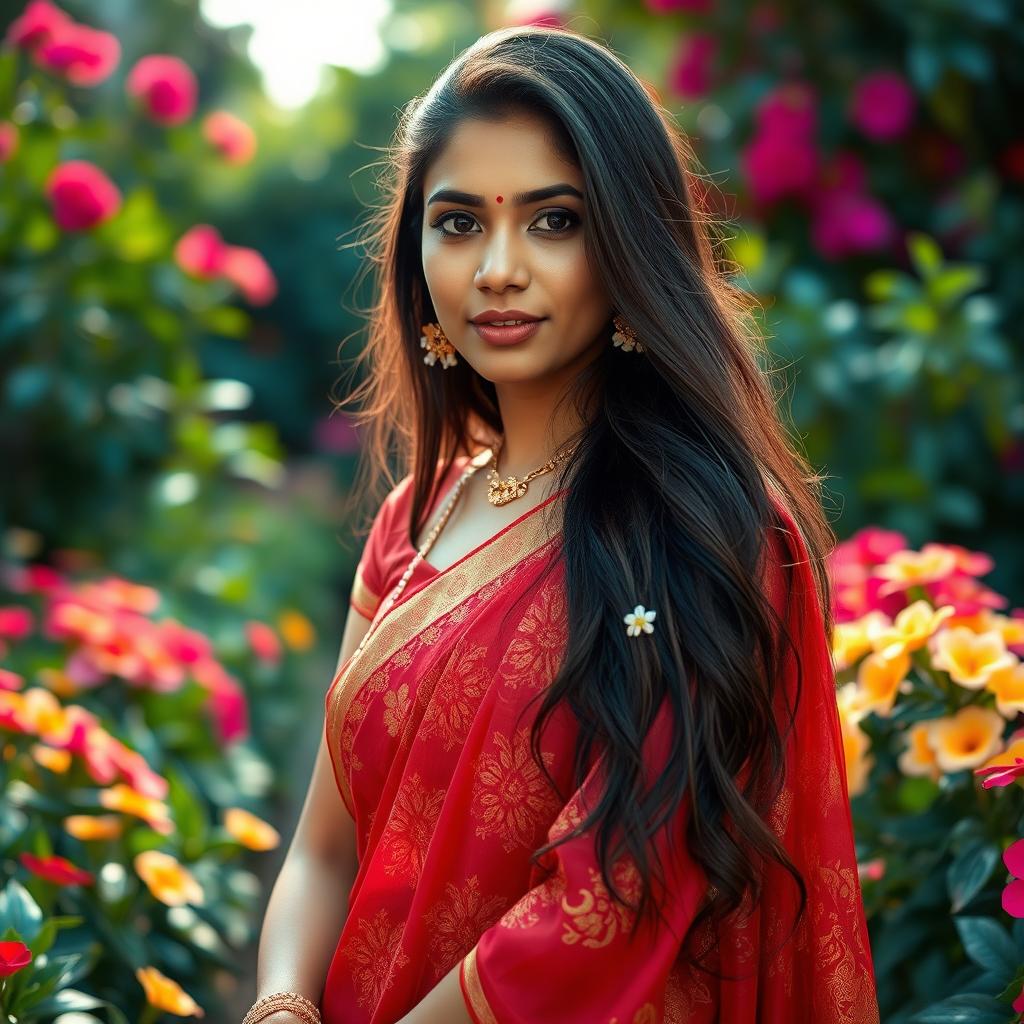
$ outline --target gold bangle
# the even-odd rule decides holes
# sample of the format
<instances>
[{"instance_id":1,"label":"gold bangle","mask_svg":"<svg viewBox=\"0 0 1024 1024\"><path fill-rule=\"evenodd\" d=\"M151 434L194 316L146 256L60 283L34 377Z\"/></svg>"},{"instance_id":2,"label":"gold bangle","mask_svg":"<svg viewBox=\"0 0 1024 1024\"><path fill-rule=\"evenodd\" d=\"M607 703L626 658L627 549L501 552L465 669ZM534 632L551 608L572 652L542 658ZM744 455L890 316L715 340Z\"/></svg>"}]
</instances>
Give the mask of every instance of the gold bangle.
<instances>
[{"instance_id":1,"label":"gold bangle","mask_svg":"<svg viewBox=\"0 0 1024 1024\"><path fill-rule=\"evenodd\" d=\"M322 1024L319 1010L311 1001L301 994L293 992L278 992L265 996L254 1003L241 1024L257 1024L271 1014L280 1010L287 1010L292 1013L306 1024Z\"/></svg>"}]
</instances>

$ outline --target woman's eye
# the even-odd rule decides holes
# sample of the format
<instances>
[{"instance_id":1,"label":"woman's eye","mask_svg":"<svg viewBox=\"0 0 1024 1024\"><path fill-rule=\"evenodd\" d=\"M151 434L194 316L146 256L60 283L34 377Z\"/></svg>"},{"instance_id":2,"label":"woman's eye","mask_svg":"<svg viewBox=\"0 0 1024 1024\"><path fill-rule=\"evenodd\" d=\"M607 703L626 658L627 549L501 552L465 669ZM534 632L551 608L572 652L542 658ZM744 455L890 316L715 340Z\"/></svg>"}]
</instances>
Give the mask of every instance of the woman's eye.
<instances>
[{"instance_id":1,"label":"woman's eye","mask_svg":"<svg viewBox=\"0 0 1024 1024\"><path fill-rule=\"evenodd\" d=\"M450 237L479 233L472 230L472 225L476 222L474 217L466 213L456 211L443 215L432 225L439 230L443 236ZM537 233L554 235L563 234L580 222L577 214L564 210L545 211L533 222L536 224L548 220L548 226L539 229Z\"/></svg>"},{"instance_id":2,"label":"woman's eye","mask_svg":"<svg viewBox=\"0 0 1024 1024\"><path fill-rule=\"evenodd\" d=\"M453 212L444 216L437 221L435 226L440 228L442 234L449 235L458 235L471 233L470 231L462 230L458 227L451 230L444 227L445 222L449 222L453 225L457 225L461 223L464 227L467 223L472 224L475 219L466 213Z\"/></svg>"},{"instance_id":3,"label":"woman's eye","mask_svg":"<svg viewBox=\"0 0 1024 1024\"><path fill-rule=\"evenodd\" d=\"M560 210L544 212L538 219L539 221L553 218L554 222L548 228L543 230L547 233L559 234L568 230L578 222L576 215L568 211Z\"/></svg>"}]
</instances>

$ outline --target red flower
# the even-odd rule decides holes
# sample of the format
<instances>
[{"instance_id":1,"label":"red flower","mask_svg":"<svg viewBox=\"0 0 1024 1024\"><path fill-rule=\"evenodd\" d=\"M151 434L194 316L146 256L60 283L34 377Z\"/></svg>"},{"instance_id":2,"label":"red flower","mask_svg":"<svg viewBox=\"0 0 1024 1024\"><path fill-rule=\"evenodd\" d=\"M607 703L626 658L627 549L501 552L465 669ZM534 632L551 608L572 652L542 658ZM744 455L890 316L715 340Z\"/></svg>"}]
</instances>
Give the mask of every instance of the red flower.
<instances>
[{"instance_id":1,"label":"red flower","mask_svg":"<svg viewBox=\"0 0 1024 1024\"><path fill-rule=\"evenodd\" d=\"M907 131L912 120L915 103L914 96L903 77L894 71L881 70L868 75L859 82L854 91L850 106L850 117L865 136L877 141L888 141L899 137Z\"/></svg>"},{"instance_id":2,"label":"red flower","mask_svg":"<svg viewBox=\"0 0 1024 1024\"><path fill-rule=\"evenodd\" d=\"M65 231L76 231L90 228L107 220L119 210L121 203L121 193L104 172L90 162L82 160L72 160L59 165L51 174L45 185L45 191L51 202L54 216L59 226Z\"/></svg>"},{"instance_id":3,"label":"red flower","mask_svg":"<svg viewBox=\"0 0 1024 1024\"><path fill-rule=\"evenodd\" d=\"M234 164L244 164L253 158L257 147L257 141L255 133L249 125L233 114L224 110L211 112L204 120L202 126L203 135L210 144L215 147L228 162Z\"/></svg>"},{"instance_id":4,"label":"red flower","mask_svg":"<svg viewBox=\"0 0 1024 1024\"><path fill-rule=\"evenodd\" d=\"M38 62L47 69L60 72L73 84L83 86L93 86L107 79L117 67L121 56L121 48L117 37L110 33L84 25L68 22L65 26L57 30L53 37L38 48L35 55Z\"/></svg>"},{"instance_id":5,"label":"red flower","mask_svg":"<svg viewBox=\"0 0 1024 1024\"><path fill-rule=\"evenodd\" d=\"M179 267L186 272L202 278L212 278L221 275L224 270L228 248L217 229L209 225L199 224L188 230L179 240L174 251L174 258Z\"/></svg>"},{"instance_id":6,"label":"red flower","mask_svg":"<svg viewBox=\"0 0 1024 1024\"><path fill-rule=\"evenodd\" d=\"M21 15L11 23L5 36L5 42L21 49L31 51L53 38L62 29L72 22L69 16L47 0L31 0Z\"/></svg>"},{"instance_id":7,"label":"red flower","mask_svg":"<svg viewBox=\"0 0 1024 1024\"><path fill-rule=\"evenodd\" d=\"M8 121L2 121L0 124L0 163L7 162L14 156L18 149L20 136L16 125Z\"/></svg>"},{"instance_id":8,"label":"red flower","mask_svg":"<svg viewBox=\"0 0 1024 1024\"><path fill-rule=\"evenodd\" d=\"M226 255L224 274L242 293L251 305L265 305L273 299L277 292L276 278L260 253L256 250L248 247L230 246Z\"/></svg>"},{"instance_id":9,"label":"red flower","mask_svg":"<svg viewBox=\"0 0 1024 1024\"><path fill-rule=\"evenodd\" d=\"M11 940L7 941L0 941L0 977L6 977L20 970L29 964L33 958L32 953L25 944L19 941Z\"/></svg>"},{"instance_id":10,"label":"red flower","mask_svg":"<svg viewBox=\"0 0 1024 1024\"><path fill-rule=\"evenodd\" d=\"M1010 785L1018 778L1024 778L1024 758L1017 756L1013 765L1001 764L989 765L974 769L974 774L980 774L985 776L982 782L983 788L1002 787Z\"/></svg>"},{"instance_id":11,"label":"red flower","mask_svg":"<svg viewBox=\"0 0 1024 1024\"><path fill-rule=\"evenodd\" d=\"M140 98L149 116L158 123L173 124L183 122L193 115L196 107L198 94L198 83L190 67L176 56L155 54L143 57L134 66L128 76L126 87L129 94Z\"/></svg>"},{"instance_id":12,"label":"red flower","mask_svg":"<svg viewBox=\"0 0 1024 1024\"><path fill-rule=\"evenodd\" d=\"M62 886L91 884L94 876L89 872L79 868L63 857L52 855L45 857L38 857L29 853L21 853L19 858L23 865L35 874L49 881Z\"/></svg>"}]
</instances>

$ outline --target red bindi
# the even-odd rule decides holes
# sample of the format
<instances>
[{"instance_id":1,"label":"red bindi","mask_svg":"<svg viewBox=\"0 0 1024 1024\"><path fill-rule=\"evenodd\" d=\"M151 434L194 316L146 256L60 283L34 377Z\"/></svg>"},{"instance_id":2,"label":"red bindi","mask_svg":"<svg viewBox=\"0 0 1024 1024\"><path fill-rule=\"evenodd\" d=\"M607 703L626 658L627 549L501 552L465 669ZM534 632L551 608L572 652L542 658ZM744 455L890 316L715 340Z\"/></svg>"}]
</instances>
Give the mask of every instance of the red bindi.
<instances>
[{"instance_id":1,"label":"red bindi","mask_svg":"<svg viewBox=\"0 0 1024 1024\"><path fill-rule=\"evenodd\" d=\"M496 198L496 202L500 204L503 202L503 196L499 195Z\"/></svg>"}]
</instances>

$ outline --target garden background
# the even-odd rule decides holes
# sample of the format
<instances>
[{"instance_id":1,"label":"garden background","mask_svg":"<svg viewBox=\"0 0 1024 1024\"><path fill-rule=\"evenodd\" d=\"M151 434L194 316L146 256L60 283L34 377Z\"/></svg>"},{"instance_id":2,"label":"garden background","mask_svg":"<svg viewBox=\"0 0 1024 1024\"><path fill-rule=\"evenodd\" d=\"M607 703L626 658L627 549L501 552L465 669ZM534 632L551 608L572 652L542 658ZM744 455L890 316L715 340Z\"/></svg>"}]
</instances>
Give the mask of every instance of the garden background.
<instances>
[{"instance_id":1,"label":"garden background","mask_svg":"<svg viewBox=\"0 0 1024 1024\"><path fill-rule=\"evenodd\" d=\"M861 870L883 1021L1003 1023L1020 1019L1024 953L1024 735L1015 732L1024 703L1024 407L1021 390L1024 295L1024 21L1012 0L792 4L738 0L585 0L544 4L413 0L281 4L216 0L0 3L0 787L0 978L0 997L18 1022L240 1018L252 997L256 930L310 771L364 530L373 508L350 501L361 436L331 405L352 389L366 289L355 281L365 255L349 242L375 196L375 169L403 103L424 90L453 55L489 28L535 20L563 23L613 45L689 133L714 214L726 223L731 274L758 297L769 350L785 387L781 406L815 467L827 475L829 513L842 543L835 553L838 691Z\"/></svg>"}]
</instances>

